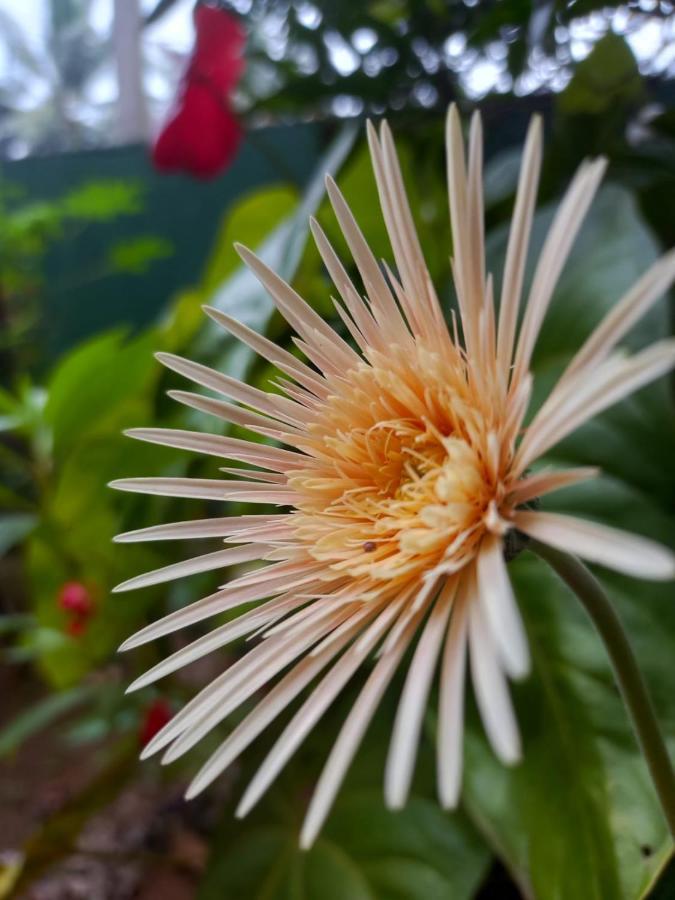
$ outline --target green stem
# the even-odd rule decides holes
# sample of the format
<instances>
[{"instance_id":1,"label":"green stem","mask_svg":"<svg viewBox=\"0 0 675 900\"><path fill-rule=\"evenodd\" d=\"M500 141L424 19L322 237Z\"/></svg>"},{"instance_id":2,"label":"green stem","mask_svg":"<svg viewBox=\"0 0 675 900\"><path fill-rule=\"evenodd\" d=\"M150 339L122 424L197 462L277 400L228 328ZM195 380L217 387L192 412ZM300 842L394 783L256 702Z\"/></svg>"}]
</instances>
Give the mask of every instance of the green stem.
<instances>
[{"instance_id":1,"label":"green stem","mask_svg":"<svg viewBox=\"0 0 675 900\"><path fill-rule=\"evenodd\" d=\"M675 837L675 775L647 688L621 622L613 606L598 581L582 563L574 557L533 540L528 547L546 561L572 590L583 605L604 642L613 666L615 676L649 770L671 834Z\"/></svg>"}]
</instances>

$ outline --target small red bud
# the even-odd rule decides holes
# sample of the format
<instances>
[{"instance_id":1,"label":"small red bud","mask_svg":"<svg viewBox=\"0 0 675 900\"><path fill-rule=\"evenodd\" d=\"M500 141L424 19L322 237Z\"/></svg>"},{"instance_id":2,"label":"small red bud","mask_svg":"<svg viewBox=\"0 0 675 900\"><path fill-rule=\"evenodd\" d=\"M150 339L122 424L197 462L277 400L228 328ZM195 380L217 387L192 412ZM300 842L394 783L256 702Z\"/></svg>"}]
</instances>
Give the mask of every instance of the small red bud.
<instances>
[{"instance_id":1,"label":"small red bud","mask_svg":"<svg viewBox=\"0 0 675 900\"><path fill-rule=\"evenodd\" d=\"M157 699L150 704L144 711L139 734L139 740L141 747L146 746L152 739L172 718L173 712L169 704L164 699Z\"/></svg>"},{"instance_id":2,"label":"small red bud","mask_svg":"<svg viewBox=\"0 0 675 900\"><path fill-rule=\"evenodd\" d=\"M57 597L57 603L61 609L74 615L83 618L87 618L92 614L94 606L92 598L86 586L79 582L74 581L63 583Z\"/></svg>"}]
</instances>

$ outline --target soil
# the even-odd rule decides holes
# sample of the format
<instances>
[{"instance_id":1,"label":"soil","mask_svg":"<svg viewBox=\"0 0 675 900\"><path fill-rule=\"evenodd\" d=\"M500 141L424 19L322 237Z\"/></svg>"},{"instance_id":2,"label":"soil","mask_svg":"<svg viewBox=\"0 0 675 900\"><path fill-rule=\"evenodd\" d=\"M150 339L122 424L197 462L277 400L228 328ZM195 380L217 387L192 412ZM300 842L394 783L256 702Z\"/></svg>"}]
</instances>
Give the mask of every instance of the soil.
<instances>
[{"instance_id":1,"label":"soil","mask_svg":"<svg viewBox=\"0 0 675 900\"><path fill-rule=\"evenodd\" d=\"M36 880L10 895L2 893L2 876L22 859L25 844L91 782L110 748L95 746L74 750L58 739L63 723L26 741L14 757L0 762L0 897L10 896L19 900L190 900L197 896L198 884L207 859L207 842L192 809L189 814L181 798L183 785L165 785L141 768L115 799L96 813L87 823L77 839L74 851L43 872ZM18 667L0 669L0 696L4 697L0 726L41 697L43 690Z\"/></svg>"}]
</instances>

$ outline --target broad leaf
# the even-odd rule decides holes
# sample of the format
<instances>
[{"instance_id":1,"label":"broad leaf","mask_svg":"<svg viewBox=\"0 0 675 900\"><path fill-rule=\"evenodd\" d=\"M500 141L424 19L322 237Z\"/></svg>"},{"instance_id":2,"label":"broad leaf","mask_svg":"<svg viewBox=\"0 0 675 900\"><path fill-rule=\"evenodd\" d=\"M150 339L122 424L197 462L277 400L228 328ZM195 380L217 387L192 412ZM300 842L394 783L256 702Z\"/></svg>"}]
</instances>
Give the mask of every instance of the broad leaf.
<instances>
[{"instance_id":1,"label":"broad leaf","mask_svg":"<svg viewBox=\"0 0 675 900\"><path fill-rule=\"evenodd\" d=\"M467 743L465 794L467 810L527 896L543 900L574 900L579 897L634 900L644 895L673 850L651 783L615 688L604 648L572 595L543 565L527 555L510 567L527 624L533 654L533 673L514 693L524 744L522 764L510 770L500 765L487 748L479 728L472 726ZM601 480L544 499L546 508L563 509L663 540L674 533L671 498L675 489L672 467L675 450L672 405L663 384L651 387L602 416L553 451L551 460L564 463L600 463L608 473ZM536 394L538 403L581 341L655 257L654 241L641 223L630 196L614 187L602 191L576 244L559 285L535 355ZM639 659L643 664L668 736L675 739L675 711L669 684L675 623L671 586L647 584L599 572L627 625ZM633 349L666 333L664 309L655 308L625 342ZM540 248L551 213L545 209L536 216L534 249ZM504 253L504 232L491 236L490 248L496 260Z\"/></svg>"},{"instance_id":2,"label":"broad leaf","mask_svg":"<svg viewBox=\"0 0 675 900\"><path fill-rule=\"evenodd\" d=\"M411 799L405 811L393 814L383 807L381 790L344 790L316 845L308 852L299 851L297 829L292 822L270 824L269 814L256 815L240 824L232 824L228 809L223 829L213 846L213 857L199 894L199 900L239 900L244 897L254 900L429 900L470 900L483 876L489 857L473 830L459 816L449 816L441 811L435 802L416 796Z\"/></svg>"}]
</instances>

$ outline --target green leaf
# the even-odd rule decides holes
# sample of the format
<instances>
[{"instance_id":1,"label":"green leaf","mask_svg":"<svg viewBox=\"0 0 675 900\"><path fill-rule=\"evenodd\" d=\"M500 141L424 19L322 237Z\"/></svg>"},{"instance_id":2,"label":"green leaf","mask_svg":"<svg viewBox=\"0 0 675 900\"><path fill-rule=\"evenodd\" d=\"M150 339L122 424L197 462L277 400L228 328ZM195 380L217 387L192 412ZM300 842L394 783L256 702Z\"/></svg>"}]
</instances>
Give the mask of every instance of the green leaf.
<instances>
[{"instance_id":1,"label":"green leaf","mask_svg":"<svg viewBox=\"0 0 675 900\"><path fill-rule=\"evenodd\" d=\"M126 180L110 180L89 182L73 190L62 199L61 206L63 213L72 218L91 221L106 222L123 214L132 215L141 211L141 187Z\"/></svg>"},{"instance_id":2,"label":"green leaf","mask_svg":"<svg viewBox=\"0 0 675 900\"><path fill-rule=\"evenodd\" d=\"M0 514L0 557L7 553L13 547L24 539L33 529L37 522L37 517L29 513Z\"/></svg>"},{"instance_id":3,"label":"green leaf","mask_svg":"<svg viewBox=\"0 0 675 900\"><path fill-rule=\"evenodd\" d=\"M50 694L44 699L34 704L14 719L0 731L0 758L17 750L26 739L47 726L61 716L88 700L94 695L96 688L89 685L70 689L66 691Z\"/></svg>"},{"instance_id":4,"label":"green leaf","mask_svg":"<svg viewBox=\"0 0 675 900\"><path fill-rule=\"evenodd\" d=\"M146 273L153 263L171 255L173 251L173 246L170 241L156 236L149 235L145 236L137 236L114 244L108 251L108 263L111 269L118 273L122 272L138 275Z\"/></svg>"},{"instance_id":5,"label":"green leaf","mask_svg":"<svg viewBox=\"0 0 675 900\"><path fill-rule=\"evenodd\" d=\"M413 796L404 811L393 813L384 808L380 789L343 791L317 843L309 852L299 851L297 831L293 825L271 824L265 814L257 814L233 827L227 810L223 831L214 843L213 856L199 892L199 900L226 900L244 898L274 900L435 900L469 900L484 876L488 858L484 848L471 828L458 816L450 816L439 809L436 802Z\"/></svg>"},{"instance_id":6,"label":"green leaf","mask_svg":"<svg viewBox=\"0 0 675 900\"><path fill-rule=\"evenodd\" d=\"M159 374L152 353L156 339L151 332L125 343L121 332L111 332L95 338L79 346L62 360L50 380L48 387L48 399L44 413L46 422L52 427L55 455L59 456L66 448L71 447L86 434L98 428L115 432L129 422L129 404L137 405L145 390Z\"/></svg>"},{"instance_id":7,"label":"green leaf","mask_svg":"<svg viewBox=\"0 0 675 900\"><path fill-rule=\"evenodd\" d=\"M526 895L542 900L636 900L646 894L673 850L651 783L616 690L604 648L574 597L541 563L526 555L510 567L528 630L533 659L533 675L513 692L523 740L523 762L511 770L496 762L474 720L468 732L464 798L469 814ZM673 406L663 383L647 388L582 429L551 452L551 462L602 465L607 474L599 480L544 498L544 508L564 510L662 540L675 533L672 500L675 495ZM628 193L611 186L600 193L566 266L538 344L534 361L536 405L579 345L603 315L655 258L656 248ZM675 706L669 686L675 628L671 586L642 583L603 572L598 573L619 608L647 677L668 738L675 739ZM655 308L624 342L631 350L668 333L664 306ZM532 257L536 257L552 212L547 208L536 215ZM496 260L504 254L502 231L492 234L488 245Z\"/></svg>"},{"instance_id":8,"label":"green leaf","mask_svg":"<svg viewBox=\"0 0 675 900\"><path fill-rule=\"evenodd\" d=\"M610 31L596 43L588 57L579 63L571 80L565 89L558 97L558 103L562 112L568 114L581 113L598 116L611 108L635 102L642 94L644 89L636 60L625 39Z\"/></svg>"}]
</instances>

